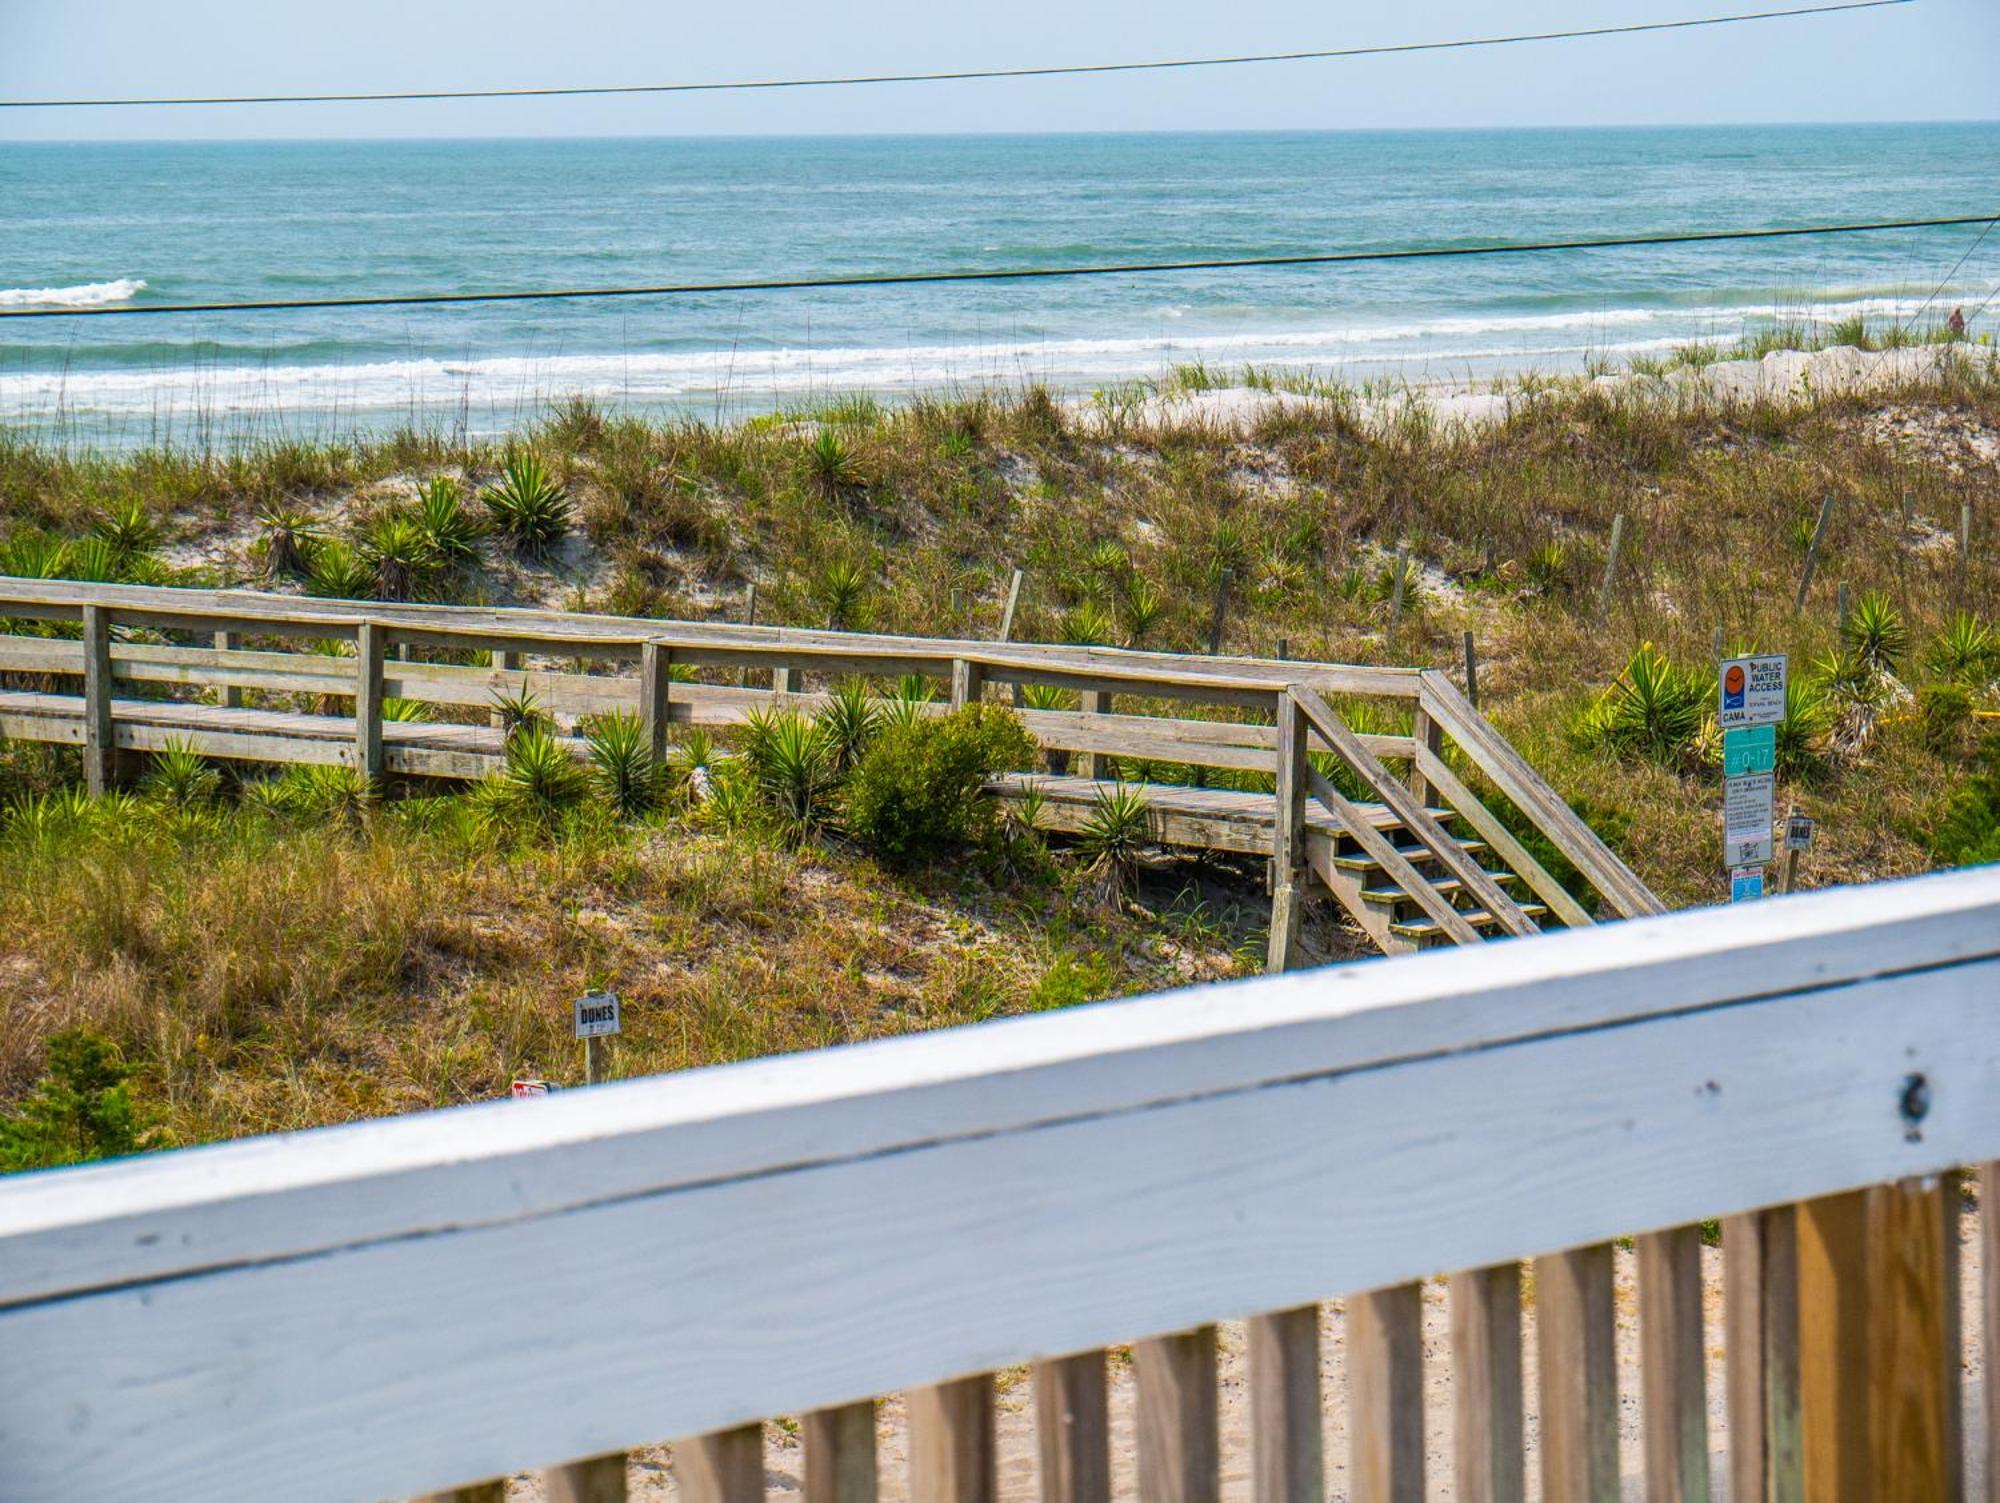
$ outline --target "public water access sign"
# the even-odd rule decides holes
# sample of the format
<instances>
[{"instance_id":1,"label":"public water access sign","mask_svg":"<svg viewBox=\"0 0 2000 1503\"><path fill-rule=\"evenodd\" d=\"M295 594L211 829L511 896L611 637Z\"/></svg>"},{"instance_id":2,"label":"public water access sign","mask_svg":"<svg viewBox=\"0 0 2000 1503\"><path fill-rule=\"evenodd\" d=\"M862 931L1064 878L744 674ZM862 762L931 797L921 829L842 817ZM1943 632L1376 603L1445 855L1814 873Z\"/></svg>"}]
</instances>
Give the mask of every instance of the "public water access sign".
<instances>
[{"instance_id":1,"label":"public water access sign","mask_svg":"<svg viewBox=\"0 0 2000 1503\"><path fill-rule=\"evenodd\" d=\"M1733 868L1769 863L1775 854L1773 830L1775 779L1769 772L1726 778L1724 785L1724 816L1725 866Z\"/></svg>"},{"instance_id":2,"label":"public water access sign","mask_svg":"<svg viewBox=\"0 0 2000 1503\"><path fill-rule=\"evenodd\" d=\"M1788 664L1786 654L1771 654L1727 659L1720 664L1718 725L1725 732L1754 726L1773 725L1784 719Z\"/></svg>"},{"instance_id":3,"label":"public water access sign","mask_svg":"<svg viewBox=\"0 0 2000 1503\"><path fill-rule=\"evenodd\" d=\"M594 991L574 1001L574 1021L575 1037L580 1040L603 1036L616 1035L621 1033L620 1002L616 994Z\"/></svg>"},{"instance_id":4,"label":"public water access sign","mask_svg":"<svg viewBox=\"0 0 2000 1503\"><path fill-rule=\"evenodd\" d=\"M1774 771L1776 727L1770 723L1725 731L1723 743L1724 776L1731 777Z\"/></svg>"}]
</instances>

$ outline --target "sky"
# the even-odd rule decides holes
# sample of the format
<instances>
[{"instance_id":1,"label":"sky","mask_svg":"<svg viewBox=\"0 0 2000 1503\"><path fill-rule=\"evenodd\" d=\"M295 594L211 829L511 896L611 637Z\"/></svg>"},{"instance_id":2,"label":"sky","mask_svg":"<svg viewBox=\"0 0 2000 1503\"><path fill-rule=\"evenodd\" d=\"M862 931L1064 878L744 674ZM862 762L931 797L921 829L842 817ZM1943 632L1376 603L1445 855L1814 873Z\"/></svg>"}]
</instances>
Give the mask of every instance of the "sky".
<instances>
[{"instance_id":1,"label":"sky","mask_svg":"<svg viewBox=\"0 0 2000 1503\"><path fill-rule=\"evenodd\" d=\"M0 110L0 140L1124 131L2000 119L2000 0L1918 0L1889 9L1671 33L1420 55L1118 76L632 98L118 110ZM1807 0L1299 0L1016 0L977 7L940 0L799 1L559 0L341 0L340 5L236 0L0 0L0 99L121 94L359 91L658 82L1079 63L1409 42L1780 8Z\"/></svg>"}]
</instances>

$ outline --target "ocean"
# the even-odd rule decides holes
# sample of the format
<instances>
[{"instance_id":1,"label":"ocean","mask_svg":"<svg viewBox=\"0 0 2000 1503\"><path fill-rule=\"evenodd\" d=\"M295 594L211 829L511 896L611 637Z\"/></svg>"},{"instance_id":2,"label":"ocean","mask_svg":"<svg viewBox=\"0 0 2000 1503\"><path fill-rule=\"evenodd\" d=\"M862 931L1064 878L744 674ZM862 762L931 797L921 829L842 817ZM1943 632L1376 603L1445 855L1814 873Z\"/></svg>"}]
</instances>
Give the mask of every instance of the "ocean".
<instances>
[{"instance_id":1,"label":"ocean","mask_svg":"<svg viewBox=\"0 0 2000 1503\"><path fill-rule=\"evenodd\" d=\"M1957 125L1658 128L1436 132L89 144L0 144L0 306L70 306L791 277L1132 260L1216 258L1990 212L2000 155L2000 123ZM1973 244L1977 228L1451 261L604 302L0 322L0 425L87 443L223 445L287 434L321 438L404 425L486 433L528 421L571 392L646 412L720 420L867 393L886 398L972 385L1038 382L1075 394L1157 377L1176 364L1283 366L1354 384L1475 380L1518 370L1574 371L1699 340L1726 342L1777 321L1909 317ZM2000 232L1972 254L1927 317L1974 309L2000 286Z\"/></svg>"}]
</instances>

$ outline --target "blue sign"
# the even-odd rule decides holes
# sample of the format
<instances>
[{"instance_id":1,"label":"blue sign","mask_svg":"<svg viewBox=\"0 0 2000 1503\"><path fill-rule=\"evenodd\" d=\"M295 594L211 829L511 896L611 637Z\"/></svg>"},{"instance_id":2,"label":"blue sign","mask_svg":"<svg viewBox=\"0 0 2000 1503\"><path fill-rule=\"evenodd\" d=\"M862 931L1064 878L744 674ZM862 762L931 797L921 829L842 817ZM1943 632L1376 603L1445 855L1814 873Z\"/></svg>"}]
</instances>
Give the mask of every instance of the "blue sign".
<instances>
[{"instance_id":1,"label":"blue sign","mask_svg":"<svg viewBox=\"0 0 2000 1503\"><path fill-rule=\"evenodd\" d=\"M1765 894L1765 872L1761 866L1735 868L1731 873L1731 903L1762 899Z\"/></svg>"},{"instance_id":2,"label":"blue sign","mask_svg":"<svg viewBox=\"0 0 2000 1503\"><path fill-rule=\"evenodd\" d=\"M1766 724L1725 731L1723 741L1724 776L1730 777L1773 772L1775 767L1776 726Z\"/></svg>"}]
</instances>

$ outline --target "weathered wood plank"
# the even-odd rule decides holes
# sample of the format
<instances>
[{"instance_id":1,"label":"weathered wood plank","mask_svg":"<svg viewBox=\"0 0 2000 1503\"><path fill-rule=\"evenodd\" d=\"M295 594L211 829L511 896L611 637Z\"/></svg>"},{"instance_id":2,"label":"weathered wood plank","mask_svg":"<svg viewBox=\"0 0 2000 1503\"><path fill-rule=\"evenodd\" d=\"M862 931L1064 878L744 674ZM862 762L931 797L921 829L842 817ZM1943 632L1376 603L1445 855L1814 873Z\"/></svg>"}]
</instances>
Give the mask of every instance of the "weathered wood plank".
<instances>
[{"instance_id":1,"label":"weathered wood plank","mask_svg":"<svg viewBox=\"0 0 2000 1503\"><path fill-rule=\"evenodd\" d=\"M1218 1503L1220 1484L1220 1454L1216 1330L1213 1325L1133 1343L1137 1411L1136 1440L1139 1494L1150 1503Z\"/></svg>"},{"instance_id":2,"label":"weathered wood plank","mask_svg":"<svg viewBox=\"0 0 2000 1503\"><path fill-rule=\"evenodd\" d=\"M1251 1318L1247 1325L1247 1353L1249 1373L1253 1503L1323 1503L1325 1496L1320 1364L1320 1308L1315 1304Z\"/></svg>"},{"instance_id":3,"label":"weathered wood plank","mask_svg":"<svg viewBox=\"0 0 2000 1503\"><path fill-rule=\"evenodd\" d=\"M87 789L92 796L103 796L111 785L115 746L113 738L113 683L110 653L110 616L105 608L95 604L82 607L84 668L84 767Z\"/></svg>"},{"instance_id":4,"label":"weathered wood plank","mask_svg":"<svg viewBox=\"0 0 2000 1503\"><path fill-rule=\"evenodd\" d=\"M1437 754L1421 749L1415 759L1434 795L1460 815L1494 851L1568 927L1582 927L1594 922L1590 915L1546 869Z\"/></svg>"},{"instance_id":5,"label":"weathered wood plank","mask_svg":"<svg viewBox=\"0 0 2000 1503\"><path fill-rule=\"evenodd\" d=\"M1857 1190L1803 1202L1797 1209L1797 1261L1799 1322L1800 1420L1804 1494L1809 1503L1858 1503L1875 1498L1868 1270L1867 1191Z\"/></svg>"},{"instance_id":6,"label":"weathered wood plank","mask_svg":"<svg viewBox=\"0 0 2000 1503\"><path fill-rule=\"evenodd\" d=\"M1099 1350L1036 1363L1032 1375L1039 1469L1039 1498L1042 1503L1109 1503L1111 1495L1111 1458L1106 1355Z\"/></svg>"},{"instance_id":7,"label":"weathered wood plank","mask_svg":"<svg viewBox=\"0 0 2000 1503\"><path fill-rule=\"evenodd\" d=\"M1618 1503L1620 1494L1612 1247L1601 1244L1534 1259L1543 1492L1546 1503Z\"/></svg>"},{"instance_id":8,"label":"weathered wood plank","mask_svg":"<svg viewBox=\"0 0 2000 1503\"><path fill-rule=\"evenodd\" d=\"M1636 1240L1641 1358L1642 1428L1649 1503L1707 1503L1710 1493L1706 1389L1706 1365L1699 1227L1687 1226L1642 1235Z\"/></svg>"},{"instance_id":9,"label":"weathered wood plank","mask_svg":"<svg viewBox=\"0 0 2000 1503\"><path fill-rule=\"evenodd\" d=\"M1958 1194L1955 1174L1883 1185L1868 1192L1870 1331L1868 1349L1874 1447L1874 1497L1885 1503L1960 1503L1963 1497L1961 1407L1962 1342L1958 1308Z\"/></svg>"},{"instance_id":10,"label":"weathered wood plank","mask_svg":"<svg viewBox=\"0 0 2000 1503\"><path fill-rule=\"evenodd\" d=\"M1799 1323L1795 1211L1789 1206L1743 1213L1723 1220L1726 1372L1730 1487L1732 1503L1801 1503L1804 1488L1799 1426Z\"/></svg>"},{"instance_id":11,"label":"weathered wood plank","mask_svg":"<svg viewBox=\"0 0 2000 1503\"><path fill-rule=\"evenodd\" d=\"M673 1476L679 1490L680 1503L765 1503L762 1424L749 1424L674 1443L672 1450Z\"/></svg>"},{"instance_id":12,"label":"weathered wood plank","mask_svg":"<svg viewBox=\"0 0 2000 1503\"><path fill-rule=\"evenodd\" d=\"M1366 1293L1348 1300L1347 1338L1351 1499L1356 1503L1423 1503L1425 1489L1421 1286L1412 1283Z\"/></svg>"},{"instance_id":13,"label":"weathered wood plank","mask_svg":"<svg viewBox=\"0 0 2000 1503\"><path fill-rule=\"evenodd\" d=\"M993 1377L988 1374L963 1378L911 1391L906 1398L910 1488L911 1496L943 1503L997 1503L998 1489Z\"/></svg>"},{"instance_id":14,"label":"weathered wood plank","mask_svg":"<svg viewBox=\"0 0 2000 1503\"><path fill-rule=\"evenodd\" d=\"M507 1485L504 1479L467 1485L425 1495L411 1503L505 1503Z\"/></svg>"},{"instance_id":15,"label":"weathered wood plank","mask_svg":"<svg viewBox=\"0 0 2000 1503\"><path fill-rule=\"evenodd\" d=\"M1978 1220L1983 1371L1986 1375L2000 1374L2000 1164L1989 1160L1978 1167ZM1989 1378L1980 1385L1984 1424L1984 1477L1987 1503L2000 1503L2000 1383Z\"/></svg>"},{"instance_id":16,"label":"weathered wood plank","mask_svg":"<svg viewBox=\"0 0 2000 1503\"><path fill-rule=\"evenodd\" d=\"M875 1503L878 1492L878 1470L875 1401L867 1400L809 1413L802 1423L804 1503Z\"/></svg>"},{"instance_id":17,"label":"weathered wood plank","mask_svg":"<svg viewBox=\"0 0 2000 1503\"><path fill-rule=\"evenodd\" d=\"M357 635L357 663L354 704L355 718L355 765L362 774L373 780L384 772L382 715L384 634L375 622L362 622Z\"/></svg>"},{"instance_id":18,"label":"weathered wood plank","mask_svg":"<svg viewBox=\"0 0 2000 1503\"><path fill-rule=\"evenodd\" d=\"M1278 712L1278 737L1271 876L1272 898L1266 969L1274 973L1288 969L1295 959L1299 939L1302 897L1307 868L1306 841L1306 811L1310 789L1310 765L1307 758L1307 716L1290 695L1281 700Z\"/></svg>"},{"instance_id":19,"label":"weathered wood plank","mask_svg":"<svg viewBox=\"0 0 2000 1503\"><path fill-rule=\"evenodd\" d=\"M654 767L664 764L668 745L668 729L671 713L671 649L656 640L648 640L642 647L639 692L639 715Z\"/></svg>"},{"instance_id":20,"label":"weathered wood plank","mask_svg":"<svg viewBox=\"0 0 2000 1503\"><path fill-rule=\"evenodd\" d=\"M625 1454L621 1452L577 1461L546 1469L543 1478L545 1503L624 1503L627 1496L627 1466Z\"/></svg>"},{"instance_id":21,"label":"weathered wood plank","mask_svg":"<svg viewBox=\"0 0 2000 1503\"><path fill-rule=\"evenodd\" d=\"M1525 1497L1524 1398L1520 1272L1518 1263L1508 1263L1453 1275L1449 1281L1454 1415L1454 1483L1458 1503L1522 1503Z\"/></svg>"},{"instance_id":22,"label":"weathered wood plank","mask_svg":"<svg viewBox=\"0 0 2000 1503\"><path fill-rule=\"evenodd\" d=\"M1387 838L1378 832L1360 809L1315 770L1309 777L1313 796L1332 813L1336 821L1353 837L1370 859L1379 864L1392 882L1415 901L1445 934L1461 945L1481 944L1484 938Z\"/></svg>"}]
</instances>

